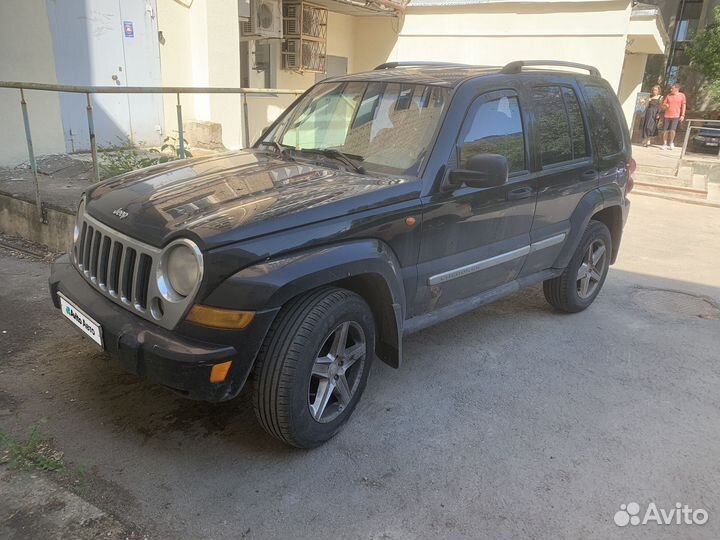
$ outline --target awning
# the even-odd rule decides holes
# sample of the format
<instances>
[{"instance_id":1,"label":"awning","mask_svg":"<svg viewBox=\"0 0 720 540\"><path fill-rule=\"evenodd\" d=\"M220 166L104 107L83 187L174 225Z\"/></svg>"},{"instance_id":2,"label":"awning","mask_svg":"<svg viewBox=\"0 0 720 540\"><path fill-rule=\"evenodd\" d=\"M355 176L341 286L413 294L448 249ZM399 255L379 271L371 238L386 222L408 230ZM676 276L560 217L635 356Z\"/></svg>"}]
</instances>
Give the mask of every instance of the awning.
<instances>
[{"instance_id":1,"label":"awning","mask_svg":"<svg viewBox=\"0 0 720 540\"><path fill-rule=\"evenodd\" d=\"M330 11L350 15L360 16L365 15L398 15L402 13L411 0L310 0L310 3L326 8Z\"/></svg>"},{"instance_id":2,"label":"awning","mask_svg":"<svg viewBox=\"0 0 720 540\"><path fill-rule=\"evenodd\" d=\"M646 4L636 4L632 9L628 33L626 52L634 54L665 54L666 47L669 42L669 38L663 22L660 10L657 6Z\"/></svg>"}]
</instances>

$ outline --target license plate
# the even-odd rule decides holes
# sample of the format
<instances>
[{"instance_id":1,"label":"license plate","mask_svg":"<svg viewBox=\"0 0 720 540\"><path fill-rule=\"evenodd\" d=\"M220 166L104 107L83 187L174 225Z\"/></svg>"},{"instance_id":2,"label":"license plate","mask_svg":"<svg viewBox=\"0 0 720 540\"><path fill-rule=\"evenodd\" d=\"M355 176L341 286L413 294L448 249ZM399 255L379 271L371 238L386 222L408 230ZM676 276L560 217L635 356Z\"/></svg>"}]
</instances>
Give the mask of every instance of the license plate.
<instances>
[{"instance_id":1,"label":"license plate","mask_svg":"<svg viewBox=\"0 0 720 540\"><path fill-rule=\"evenodd\" d=\"M712 142L705 142L706 146L711 146L716 147L720 144L719 142L715 142L711 141Z\"/></svg>"},{"instance_id":2,"label":"license plate","mask_svg":"<svg viewBox=\"0 0 720 540\"><path fill-rule=\"evenodd\" d=\"M67 299L64 295L59 294L62 314L73 324L100 346L103 347L102 334L102 327L95 321Z\"/></svg>"}]
</instances>

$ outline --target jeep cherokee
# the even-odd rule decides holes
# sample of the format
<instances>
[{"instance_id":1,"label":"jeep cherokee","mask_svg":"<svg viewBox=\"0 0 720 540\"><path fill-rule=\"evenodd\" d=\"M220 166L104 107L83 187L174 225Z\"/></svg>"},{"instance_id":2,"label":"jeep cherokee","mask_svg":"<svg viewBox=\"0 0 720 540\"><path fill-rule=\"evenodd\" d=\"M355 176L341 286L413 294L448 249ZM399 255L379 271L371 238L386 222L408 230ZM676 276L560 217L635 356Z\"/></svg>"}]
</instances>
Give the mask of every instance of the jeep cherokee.
<instances>
[{"instance_id":1,"label":"jeep cherokee","mask_svg":"<svg viewBox=\"0 0 720 540\"><path fill-rule=\"evenodd\" d=\"M397 369L401 366L403 337L531 285L542 283L546 300L559 311L579 312L594 302L617 255L629 205L626 195L632 189L630 142L616 94L594 67L551 61L517 61L500 68L426 63L385 64L372 71L323 80L301 95L248 150L164 164L128 173L89 187L79 205L72 252L54 264L50 280L52 299L64 316L128 370L190 398L212 401L232 399L250 380L258 420L271 435L296 447L314 447L329 439L345 424L362 395L374 357Z\"/></svg>"}]
</instances>

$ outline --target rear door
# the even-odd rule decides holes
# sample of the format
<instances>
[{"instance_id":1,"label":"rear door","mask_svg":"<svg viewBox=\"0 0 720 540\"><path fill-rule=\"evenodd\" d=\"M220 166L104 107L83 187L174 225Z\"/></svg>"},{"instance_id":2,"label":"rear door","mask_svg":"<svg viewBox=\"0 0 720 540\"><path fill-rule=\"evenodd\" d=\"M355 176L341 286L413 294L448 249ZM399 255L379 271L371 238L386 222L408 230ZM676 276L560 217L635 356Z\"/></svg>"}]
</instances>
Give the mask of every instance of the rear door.
<instances>
[{"instance_id":1,"label":"rear door","mask_svg":"<svg viewBox=\"0 0 720 540\"><path fill-rule=\"evenodd\" d=\"M534 81L527 88L533 111L533 158L537 176L538 193L537 206L530 235L533 247L521 275L528 275L551 267L558 255L570 231L570 217L580 201L587 192L598 187L599 172L594 161L587 127L588 120L580 104L579 91L573 79L566 78Z\"/></svg>"},{"instance_id":2,"label":"rear door","mask_svg":"<svg viewBox=\"0 0 720 540\"><path fill-rule=\"evenodd\" d=\"M628 166L630 151L630 140L620 105L616 96L608 84L600 81L583 85L583 89L588 115L592 129L592 135L596 156L596 161L598 172L598 184L602 186L625 178L629 175Z\"/></svg>"},{"instance_id":3,"label":"rear door","mask_svg":"<svg viewBox=\"0 0 720 540\"><path fill-rule=\"evenodd\" d=\"M472 101L456 138L456 143L447 163L449 168L461 167L470 156L479 153L503 154L508 158L510 169L509 182L503 186L484 188L462 186L436 191L423 198L424 211L418 271L418 291L416 302L418 314L440 308L504 284L516 278L529 251L529 234L535 208L536 191L528 167L526 126L529 118L524 114L520 95L513 89L486 92Z\"/></svg>"}]
</instances>

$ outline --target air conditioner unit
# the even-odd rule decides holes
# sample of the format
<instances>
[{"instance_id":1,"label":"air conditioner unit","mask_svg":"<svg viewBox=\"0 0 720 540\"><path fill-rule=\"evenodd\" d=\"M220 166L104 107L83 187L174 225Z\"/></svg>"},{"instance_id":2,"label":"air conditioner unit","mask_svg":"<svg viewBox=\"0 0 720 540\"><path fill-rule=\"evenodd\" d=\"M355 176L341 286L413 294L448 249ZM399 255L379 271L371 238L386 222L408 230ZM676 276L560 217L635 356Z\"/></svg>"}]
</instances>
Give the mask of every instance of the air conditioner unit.
<instances>
[{"instance_id":1,"label":"air conditioner unit","mask_svg":"<svg viewBox=\"0 0 720 540\"><path fill-rule=\"evenodd\" d=\"M241 33L243 38L250 39L278 39L282 38L282 17L281 4L280 0L250 0L250 20L247 22L241 22Z\"/></svg>"},{"instance_id":2,"label":"air conditioner unit","mask_svg":"<svg viewBox=\"0 0 720 540\"><path fill-rule=\"evenodd\" d=\"M320 73L325 73L326 65L328 9L305 1L289 0L283 0L283 29L284 39L282 49L283 69L301 72L306 71Z\"/></svg>"}]
</instances>

